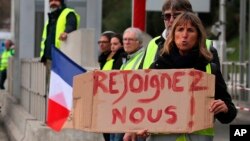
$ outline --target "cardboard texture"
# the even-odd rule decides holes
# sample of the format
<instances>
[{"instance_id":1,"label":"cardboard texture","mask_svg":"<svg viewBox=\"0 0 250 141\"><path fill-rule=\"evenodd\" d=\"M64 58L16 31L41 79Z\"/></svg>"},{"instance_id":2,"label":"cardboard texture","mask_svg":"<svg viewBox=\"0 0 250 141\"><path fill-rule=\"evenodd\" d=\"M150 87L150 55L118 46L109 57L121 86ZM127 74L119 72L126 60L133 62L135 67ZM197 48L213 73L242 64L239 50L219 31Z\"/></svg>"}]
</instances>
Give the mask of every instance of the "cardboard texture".
<instances>
[{"instance_id":1,"label":"cardboard texture","mask_svg":"<svg viewBox=\"0 0 250 141\"><path fill-rule=\"evenodd\" d=\"M152 133L190 133L199 130L213 127L213 114L209 112L209 106L214 97L215 81L215 76L204 72L193 69L170 69L168 70L144 70L122 71L118 70L108 71L100 71L98 70L82 74L74 77L73 93L74 97L72 113L64 127L65 128L72 128L86 131L95 132L135 132L139 130L146 129Z\"/></svg>"}]
</instances>

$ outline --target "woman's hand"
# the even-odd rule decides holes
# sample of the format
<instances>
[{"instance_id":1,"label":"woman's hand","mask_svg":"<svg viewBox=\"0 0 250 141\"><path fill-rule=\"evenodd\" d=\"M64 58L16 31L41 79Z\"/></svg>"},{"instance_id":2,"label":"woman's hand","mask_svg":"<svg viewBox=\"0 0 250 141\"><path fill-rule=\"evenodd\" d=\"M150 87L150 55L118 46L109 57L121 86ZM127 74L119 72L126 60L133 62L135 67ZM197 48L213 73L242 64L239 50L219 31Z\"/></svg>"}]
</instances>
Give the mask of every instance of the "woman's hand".
<instances>
[{"instance_id":1,"label":"woman's hand","mask_svg":"<svg viewBox=\"0 0 250 141\"><path fill-rule=\"evenodd\" d=\"M150 134L147 129L143 129L145 130L141 130L135 133L125 133L124 138L123 136L123 141L136 141L137 136L138 137L145 138L146 139Z\"/></svg>"},{"instance_id":2,"label":"woman's hand","mask_svg":"<svg viewBox=\"0 0 250 141\"><path fill-rule=\"evenodd\" d=\"M214 112L214 114L217 114L221 112L226 113L228 112L228 108L224 101L223 101L219 99L217 100L215 100L212 102L209 110L211 111L209 112Z\"/></svg>"},{"instance_id":3,"label":"woman's hand","mask_svg":"<svg viewBox=\"0 0 250 141\"><path fill-rule=\"evenodd\" d=\"M67 34L68 33L65 32L61 33L59 38L61 41L65 41L67 38Z\"/></svg>"},{"instance_id":4,"label":"woman's hand","mask_svg":"<svg viewBox=\"0 0 250 141\"><path fill-rule=\"evenodd\" d=\"M143 138L147 138L150 134L147 129L143 129L145 130L141 130L136 133L136 135L142 137Z\"/></svg>"},{"instance_id":5,"label":"woman's hand","mask_svg":"<svg viewBox=\"0 0 250 141\"><path fill-rule=\"evenodd\" d=\"M123 136L123 141L136 141L136 133L125 133L124 138Z\"/></svg>"}]
</instances>

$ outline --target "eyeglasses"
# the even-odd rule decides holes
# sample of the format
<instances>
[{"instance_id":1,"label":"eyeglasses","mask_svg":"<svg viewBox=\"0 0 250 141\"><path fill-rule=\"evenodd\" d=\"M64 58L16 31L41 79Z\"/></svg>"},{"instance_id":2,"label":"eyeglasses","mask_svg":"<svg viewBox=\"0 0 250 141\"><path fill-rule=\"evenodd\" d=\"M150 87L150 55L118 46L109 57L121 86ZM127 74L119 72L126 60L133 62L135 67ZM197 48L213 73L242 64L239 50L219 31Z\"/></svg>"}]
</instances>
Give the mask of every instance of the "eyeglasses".
<instances>
[{"instance_id":1,"label":"eyeglasses","mask_svg":"<svg viewBox=\"0 0 250 141\"><path fill-rule=\"evenodd\" d=\"M101 44L105 44L110 42L108 41L99 41L96 43Z\"/></svg>"},{"instance_id":2,"label":"eyeglasses","mask_svg":"<svg viewBox=\"0 0 250 141\"><path fill-rule=\"evenodd\" d=\"M162 14L162 18L165 20L169 21L171 18L172 16L174 20L177 16L181 14L182 13L174 13L172 14L168 13L164 13L166 14Z\"/></svg>"},{"instance_id":3,"label":"eyeglasses","mask_svg":"<svg viewBox=\"0 0 250 141\"><path fill-rule=\"evenodd\" d=\"M123 42L128 41L128 42L137 41L137 39L131 38L123 38Z\"/></svg>"}]
</instances>

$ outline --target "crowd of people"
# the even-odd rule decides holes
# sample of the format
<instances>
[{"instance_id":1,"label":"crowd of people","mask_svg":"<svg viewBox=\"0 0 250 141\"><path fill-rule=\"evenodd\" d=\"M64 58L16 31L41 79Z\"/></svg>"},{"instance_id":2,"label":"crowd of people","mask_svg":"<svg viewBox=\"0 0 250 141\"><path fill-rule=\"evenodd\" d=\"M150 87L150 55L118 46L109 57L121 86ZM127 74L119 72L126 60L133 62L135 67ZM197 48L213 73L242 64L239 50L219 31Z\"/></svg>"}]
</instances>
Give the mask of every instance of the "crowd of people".
<instances>
[{"instance_id":1,"label":"crowd of people","mask_svg":"<svg viewBox=\"0 0 250 141\"><path fill-rule=\"evenodd\" d=\"M237 111L227 90L227 87L220 70L220 64L218 54L211 41L206 38L206 32L201 21L193 11L192 6L188 0L166 0L162 7L162 17L165 27L162 35L153 38L145 48L142 44L143 39L142 31L138 28L134 27L129 27L122 33L116 33L113 31L106 31L102 33L98 41L99 49L100 53L99 54L98 61L100 65L100 70L124 70L151 69L171 69L194 68L198 70L213 74L216 76L215 87L215 98L211 104L210 111L214 113L214 117L222 123L230 123L237 116ZM67 34L78 29L80 18L74 9L67 8L65 4L64 0L49 0L50 12L48 15L48 20L45 24L42 37L40 58L42 62L46 65L48 71L50 71L51 61L51 47L54 46L60 49L60 42L67 40ZM165 140L174 141L213 141L214 129L210 128L188 134L149 134L148 129L144 129L135 133L105 133L103 134L105 141L145 141L146 139L152 141L161 141ZM0 71L1 71L0 88L4 89L3 85L6 78L6 71L7 67L6 63L6 59L14 54L9 50L12 44L8 41L6 44L6 51L2 53Z\"/></svg>"}]
</instances>

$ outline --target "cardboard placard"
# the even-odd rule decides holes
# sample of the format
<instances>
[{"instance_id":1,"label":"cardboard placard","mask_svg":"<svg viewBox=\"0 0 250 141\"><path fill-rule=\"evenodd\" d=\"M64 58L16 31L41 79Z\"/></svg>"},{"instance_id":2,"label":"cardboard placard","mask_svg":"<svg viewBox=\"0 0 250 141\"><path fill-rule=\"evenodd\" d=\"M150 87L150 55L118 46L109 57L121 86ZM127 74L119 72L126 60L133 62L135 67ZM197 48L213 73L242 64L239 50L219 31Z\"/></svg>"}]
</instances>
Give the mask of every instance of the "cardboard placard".
<instances>
[{"instance_id":1,"label":"cardboard placard","mask_svg":"<svg viewBox=\"0 0 250 141\"><path fill-rule=\"evenodd\" d=\"M74 96L72 114L64 128L73 128L86 131L95 132L135 132L139 130L146 129L152 133L190 133L199 130L213 127L213 113L209 112L209 106L214 97L215 81L215 76L204 72L193 69L169 69L167 70L138 70L122 71L118 70L108 71L100 71L98 70L82 74L74 77L73 94Z\"/></svg>"}]
</instances>

